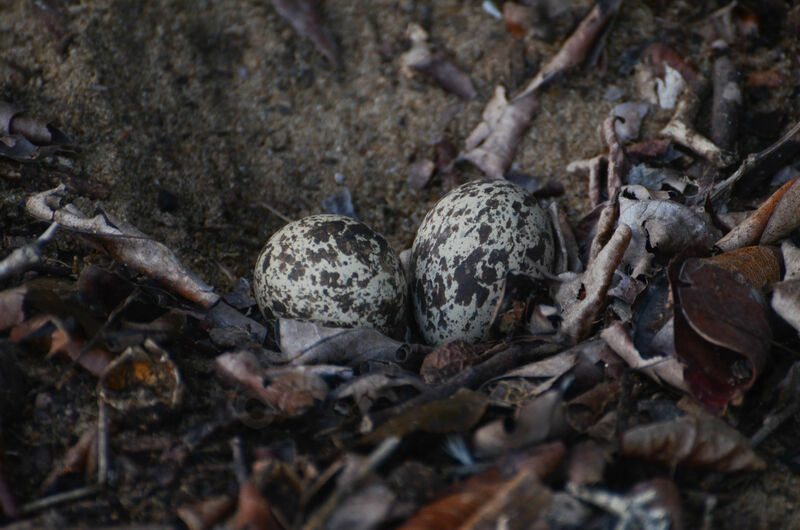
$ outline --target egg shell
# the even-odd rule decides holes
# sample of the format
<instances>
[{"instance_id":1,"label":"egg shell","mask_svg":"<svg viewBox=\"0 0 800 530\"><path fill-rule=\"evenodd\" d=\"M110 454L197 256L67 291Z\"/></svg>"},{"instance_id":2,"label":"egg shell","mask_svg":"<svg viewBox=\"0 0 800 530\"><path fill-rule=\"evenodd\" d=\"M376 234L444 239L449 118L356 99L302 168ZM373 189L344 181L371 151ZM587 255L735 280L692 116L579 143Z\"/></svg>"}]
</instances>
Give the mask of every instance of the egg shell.
<instances>
[{"instance_id":1,"label":"egg shell","mask_svg":"<svg viewBox=\"0 0 800 530\"><path fill-rule=\"evenodd\" d=\"M516 184L501 180L479 180L462 185L444 196L425 217L418 231L412 248L410 285L414 317L426 342L437 345L457 339L475 342L487 339L489 326L507 271L514 270L535 275L541 270L552 270L555 250L550 219L531 195Z\"/></svg>"},{"instance_id":2,"label":"egg shell","mask_svg":"<svg viewBox=\"0 0 800 530\"><path fill-rule=\"evenodd\" d=\"M265 245L257 260L254 273L254 292L261 311L268 319L270 311L274 316L310 321L323 325L337 327L370 327L397 338L405 332L406 283L403 268L397 255L385 239L362 222L344 216L323 214L310 216L288 224L276 232Z\"/></svg>"}]
</instances>

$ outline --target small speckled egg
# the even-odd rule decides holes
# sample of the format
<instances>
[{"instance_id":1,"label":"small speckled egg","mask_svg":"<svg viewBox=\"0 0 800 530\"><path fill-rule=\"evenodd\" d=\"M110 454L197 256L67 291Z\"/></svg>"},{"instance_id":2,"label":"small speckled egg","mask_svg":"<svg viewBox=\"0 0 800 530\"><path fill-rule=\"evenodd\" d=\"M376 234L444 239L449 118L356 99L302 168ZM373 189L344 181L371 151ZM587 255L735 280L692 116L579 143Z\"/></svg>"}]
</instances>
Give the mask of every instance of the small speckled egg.
<instances>
[{"instance_id":1,"label":"small speckled egg","mask_svg":"<svg viewBox=\"0 0 800 530\"><path fill-rule=\"evenodd\" d=\"M254 270L254 292L261 311L268 317L268 310L275 316L312 321L323 325L337 327L371 327L394 337L401 336L405 330L406 283L403 268L397 255L385 239L362 222L341 215L313 215L288 224L273 234L260 253Z\"/></svg>"},{"instance_id":2,"label":"small speckled egg","mask_svg":"<svg viewBox=\"0 0 800 530\"><path fill-rule=\"evenodd\" d=\"M554 246L552 228L548 217L532 196L516 184L501 180L479 180L462 185L444 196L425 217L418 231L412 248L410 285L414 316L420 331L427 342L436 345L457 339L476 342L486 339L489 326L507 272L512 269L535 275L538 270L551 271L554 259Z\"/></svg>"}]
</instances>

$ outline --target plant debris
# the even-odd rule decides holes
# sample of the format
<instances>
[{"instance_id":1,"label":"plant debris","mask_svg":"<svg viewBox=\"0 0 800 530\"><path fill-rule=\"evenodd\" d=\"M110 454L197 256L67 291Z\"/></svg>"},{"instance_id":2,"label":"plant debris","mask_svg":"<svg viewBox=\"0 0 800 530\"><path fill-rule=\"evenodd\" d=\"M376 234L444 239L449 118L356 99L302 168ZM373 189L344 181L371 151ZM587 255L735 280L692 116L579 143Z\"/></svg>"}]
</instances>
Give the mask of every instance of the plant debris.
<instances>
[{"instance_id":1,"label":"plant debris","mask_svg":"<svg viewBox=\"0 0 800 530\"><path fill-rule=\"evenodd\" d=\"M268 5L216 3L198 11L171 4L127 6L113 16L93 0L71 8L46 0L31 8L9 7L0 79L7 102L0 107L0 391L0 523L15 528L127 525L245 528L797 528L800 350L800 127L796 67L800 10L785 3L585 2L398 2L394 8L323 3L275 1ZM251 286L257 249L285 222L324 212L356 217L385 234L382 245L408 249L427 211L447 191L481 176L508 180L540 203L556 255L552 268L482 274L500 293L479 341L458 337L438 346L427 344L405 306L392 307L398 329L346 328L280 317L280 306L258 309ZM310 252L261 275L266 283L305 272L321 307L343 281L376 313L387 310L367 295L370 279L329 274L334 257L300 241ZM447 285L433 285L436 303L447 309ZM490 219L498 203L478 204ZM525 258L536 263L542 249L531 248ZM58 127L30 116L57 116ZM504 259L500 247L487 260Z\"/></svg>"}]
</instances>

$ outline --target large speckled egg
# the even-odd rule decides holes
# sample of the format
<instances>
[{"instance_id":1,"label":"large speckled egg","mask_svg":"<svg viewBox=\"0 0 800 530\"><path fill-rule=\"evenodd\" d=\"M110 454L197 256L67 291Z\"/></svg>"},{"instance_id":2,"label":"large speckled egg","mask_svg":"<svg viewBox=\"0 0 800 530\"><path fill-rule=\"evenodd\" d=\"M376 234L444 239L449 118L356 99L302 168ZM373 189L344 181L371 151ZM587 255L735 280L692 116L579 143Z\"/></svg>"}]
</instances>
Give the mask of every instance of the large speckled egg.
<instances>
[{"instance_id":1,"label":"large speckled egg","mask_svg":"<svg viewBox=\"0 0 800 530\"><path fill-rule=\"evenodd\" d=\"M507 272L512 269L535 275L540 270L551 271L554 259L554 246L552 229L548 216L536 202L533 196L517 185L504 180L479 180L462 185L444 196L425 217L418 231L413 245L410 265L413 312L420 331L427 342L436 345L457 339L476 342L486 339L490 322Z\"/></svg>"},{"instance_id":2,"label":"large speckled egg","mask_svg":"<svg viewBox=\"0 0 800 530\"><path fill-rule=\"evenodd\" d=\"M275 233L265 245L258 258L254 273L254 290L258 304L265 316L270 312L275 316L311 321L323 325L337 327L370 327L392 336L402 336L405 330L406 281L402 265L397 255L385 239L362 222L341 215L313 215L288 224Z\"/></svg>"}]
</instances>

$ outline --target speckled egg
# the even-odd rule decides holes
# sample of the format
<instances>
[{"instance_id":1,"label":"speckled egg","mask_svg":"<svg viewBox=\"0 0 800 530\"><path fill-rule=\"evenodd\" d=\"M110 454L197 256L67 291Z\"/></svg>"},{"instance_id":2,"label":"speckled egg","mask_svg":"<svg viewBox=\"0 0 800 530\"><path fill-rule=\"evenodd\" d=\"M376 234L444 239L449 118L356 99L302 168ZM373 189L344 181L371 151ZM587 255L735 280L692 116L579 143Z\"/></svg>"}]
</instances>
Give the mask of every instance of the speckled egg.
<instances>
[{"instance_id":1,"label":"speckled egg","mask_svg":"<svg viewBox=\"0 0 800 530\"><path fill-rule=\"evenodd\" d=\"M397 255L385 239L362 222L341 215L313 215L288 224L275 233L265 245L258 258L254 273L254 290L258 304L265 316L270 312L275 316L312 321L326 326L343 327L370 327L395 337L402 336L405 330L406 283L403 268Z\"/></svg>"},{"instance_id":2,"label":"speckled egg","mask_svg":"<svg viewBox=\"0 0 800 530\"><path fill-rule=\"evenodd\" d=\"M425 217L416 235L411 254L411 293L414 315L420 331L427 342L436 345L457 339L477 342L486 339L489 326L507 272L513 269L536 275L537 270L549 271L553 268L554 248L552 228L548 217L530 194L516 184L500 180L478 180L463 185L444 196Z\"/></svg>"}]
</instances>

